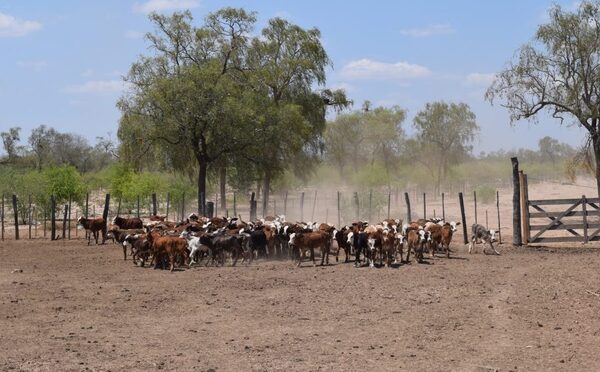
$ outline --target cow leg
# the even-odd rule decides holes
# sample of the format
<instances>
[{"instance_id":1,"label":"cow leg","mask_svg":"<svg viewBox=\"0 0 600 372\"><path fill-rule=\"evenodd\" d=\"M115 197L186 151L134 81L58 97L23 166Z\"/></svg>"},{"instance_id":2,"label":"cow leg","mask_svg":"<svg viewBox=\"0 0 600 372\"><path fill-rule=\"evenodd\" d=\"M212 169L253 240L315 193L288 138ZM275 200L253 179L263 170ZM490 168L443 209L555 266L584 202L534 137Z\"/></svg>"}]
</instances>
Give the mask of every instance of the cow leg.
<instances>
[{"instance_id":1,"label":"cow leg","mask_svg":"<svg viewBox=\"0 0 600 372\"><path fill-rule=\"evenodd\" d=\"M360 267L360 250L361 249L357 248L355 250L355 267Z\"/></svg>"},{"instance_id":2,"label":"cow leg","mask_svg":"<svg viewBox=\"0 0 600 372\"><path fill-rule=\"evenodd\" d=\"M125 245L123 245L123 249L124 259L126 262L126 256L127 246Z\"/></svg>"},{"instance_id":3,"label":"cow leg","mask_svg":"<svg viewBox=\"0 0 600 372\"><path fill-rule=\"evenodd\" d=\"M499 253L494 247L492 242L490 241L489 240L489 244L492 249L496 255L500 255L500 251Z\"/></svg>"},{"instance_id":4,"label":"cow leg","mask_svg":"<svg viewBox=\"0 0 600 372\"><path fill-rule=\"evenodd\" d=\"M169 253L169 256L170 272L173 272L174 268L175 258L175 254L173 253Z\"/></svg>"},{"instance_id":5,"label":"cow leg","mask_svg":"<svg viewBox=\"0 0 600 372\"><path fill-rule=\"evenodd\" d=\"M429 245L429 253L431 258L434 258L435 256L435 252L434 254L436 244L434 242L430 242Z\"/></svg>"}]
</instances>

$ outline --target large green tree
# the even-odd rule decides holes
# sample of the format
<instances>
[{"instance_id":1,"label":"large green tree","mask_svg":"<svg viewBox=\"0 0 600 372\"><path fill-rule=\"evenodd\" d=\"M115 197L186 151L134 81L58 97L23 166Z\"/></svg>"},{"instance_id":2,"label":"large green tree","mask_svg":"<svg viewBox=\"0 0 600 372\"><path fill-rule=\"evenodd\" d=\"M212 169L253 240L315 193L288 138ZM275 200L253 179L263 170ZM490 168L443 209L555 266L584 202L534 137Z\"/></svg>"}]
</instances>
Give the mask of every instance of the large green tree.
<instances>
[{"instance_id":1,"label":"large green tree","mask_svg":"<svg viewBox=\"0 0 600 372\"><path fill-rule=\"evenodd\" d=\"M244 123L252 124L253 118L251 101L254 93L241 86L239 76L243 71L248 39L256 17L242 9L225 8L208 15L201 27L193 27L191 12L176 13L171 16L153 14L149 17L157 29L147 35L152 53L133 64L127 77L132 89L118 103L122 113L118 135L123 145L122 155L126 161L133 155L139 159L148 151L156 155L150 160L156 160L176 170L190 174L197 171L198 209L203 212L208 167L222 157L248 145L251 141Z\"/></svg>"},{"instance_id":2,"label":"large green tree","mask_svg":"<svg viewBox=\"0 0 600 372\"><path fill-rule=\"evenodd\" d=\"M413 152L431 171L434 176L436 188L440 190L441 182L445 180L451 163L455 163L471 153L472 149L472 144L478 134L479 128L477 124L475 115L466 103L458 103L435 102L427 103L424 109L417 113L413 121L413 125L416 131L416 136L412 146Z\"/></svg>"},{"instance_id":3,"label":"large green tree","mask_svg":"<svg viewBox=\"0 0 600 372\"><path fill-rule=\"evenodd\" d=\"M502 106L507 108L512 122L522 119L536 119L538 113L545 112L558 119L561 123L565 120L573 121L587 131L587 141L581 153L587 153L590 146L595 159L593 167L597 183L597 188L600 196L600 30L600 1L582 1L576 11L568 11L555 4L550 10L548 22L539 26L532 41L520 48L514 61L510 62L507 68L500 72L486 94L486 98L491 102L500 101Z\"/></svg>"}]
</instances>

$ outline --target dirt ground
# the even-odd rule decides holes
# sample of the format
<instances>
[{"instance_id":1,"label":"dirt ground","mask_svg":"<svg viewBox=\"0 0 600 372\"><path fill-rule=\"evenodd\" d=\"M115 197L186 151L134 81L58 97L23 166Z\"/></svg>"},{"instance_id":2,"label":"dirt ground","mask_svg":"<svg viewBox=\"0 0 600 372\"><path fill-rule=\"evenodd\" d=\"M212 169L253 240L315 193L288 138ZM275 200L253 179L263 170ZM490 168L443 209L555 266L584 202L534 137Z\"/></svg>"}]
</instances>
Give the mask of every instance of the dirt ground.
<instances>
[{"instance_id":1,"label":"dirt ground","mask_svg":"<svg viewBox=\"0 0 600 372\"><path fill-rule=\"evenodd\" d=\"M83 240L53 243L46 240L6 241L0 245L0 370L214 370L221 371L270 370L442 370L471 371L548 370L597 370L600 366L598 343L600 336L600 252L596 249L541 249L501 247L502 255L468 254L456 236L453 259L438 257L425 264L415 263L394 268L357 268L341 263L315 268L307 263L298 269L288 261L258 261L247 267L200 267L174 272L135 267L131 261L123 262L121 250L114 245L86 247Z\"/></svg>"}]
</instances>

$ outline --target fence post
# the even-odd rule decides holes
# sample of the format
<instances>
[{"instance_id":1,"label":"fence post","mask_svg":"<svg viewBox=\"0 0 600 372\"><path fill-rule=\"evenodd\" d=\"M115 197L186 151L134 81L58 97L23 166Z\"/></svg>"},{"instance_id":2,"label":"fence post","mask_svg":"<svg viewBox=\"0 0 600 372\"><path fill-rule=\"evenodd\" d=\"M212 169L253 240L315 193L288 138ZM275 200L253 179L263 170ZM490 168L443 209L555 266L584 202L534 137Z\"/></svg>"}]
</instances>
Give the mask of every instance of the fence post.
<instances>
[{"instance_id":1,"label":"fence post","mask_svg":"<svg viewBox=\"0 0 600 372\"><path fill-rule=\"evenodd\" d=\"M236 192L234 192L233 195L233 217L237 217L237 207Z\"/></svg>"},{"instance_id":2,"label":"fence post","mask_svg":"<svg viewBox=\"0 0 600 372\"><path fill-rule=\"evenodd\" d=\"M1 240L4 241L5 229L4 220L5 202L4 193L2 193L1 210L0 216L1 226Z\"/></svg>"},{"instance_id":3,"label":"fence post","mask_svg":"<svg viewBox=\"0 0 600 372\"><path fill-rule=\"evenodd\" d=\"M411 216L411 209L409 196L408 192L405 192L404 195L407 208L407 223L410 223L412 219Z\"/></svg>"},{"instance_id":4,"label":"fence post","mask_svg":"<svg viewBox=\"0 0 600 372\"><path fill-rule=\"evenodd\" d=\"M316 206L317 196L317 190L315 190L313 205L312 209L311 218L311 222L315 223L314 218L315 210Z\"/></svg>"},{"instance_id":5,"label":"fence post","mask_svg":"<svg viewBox=\"0 0 600 372\"><path fill-rule=\"evenodd\" d=\"M76 208L75 215L75 221L78 221L78 212ZM75 235L76 239L78 236L78 232L77 225L76 223ZM36 237L37 235L37 230L36 232ZM37 227L37 224L36 225Z\"/></svg>"},{"instance_id":6,"label":"fence post","mask_svg":"<svg viewBox=\"0 0 600 372\"><path fill-rule=\"evenodd\" d=\"M520 171L519 173L520 179L519 177L520 187L521 217L521 221L522 243L526 244L530 241L529 230L528 191L527 175Z\"/></svg>"},{"instance_id":7,"label":"fence post","mask_svg":"<svg viewBox=\"0 0 600 372\"><path fill-rule=\"evenodd\" d=\"M185 190L182 194L182 198L181 213L181 220L184 221L186 219L185 214Z\"/></svg>"},{"instance_id":8,"label":"fence post","mask_svg":"<svg viewBox=\"0 0 600 372\"><path fill-rule=\"evenodd\" d=\"M463 236L464 244L468 244L467 228L465 212L464 203L463 193L459 191L459 201L461 212L461 219L463 227Z\"/></svg>"},{"instance_id":9,"label":"fence post","mask_svg":"<svg viewBox=\"0 0 600 372\"><path fill-rule=\"evenodd\" d=\"M360 208L358 192L354 192L354 196L356 216L355 220L358 221L360 220Z\"/></svg>"},{"instance_id":10,"label":"fence post","mask_svg":"<svg viewBox=\"0 0 600 372\"><path fill-rule=\"evenodd\" d=\"M441 195L442 199L442 218L444 221L445 223L445 195L442 191Z\"/></svg>"},{"instance_id":11,"label":"fence post","mask_svg":"<svg viewBox=\"0 0 600 372\"><path fill-rule=\"evenodd\" d=\"M67 237L69 241L71 238L71 210L72 202L72 198L70 195L68 203L68 216L67 225L68 228Z\"/></svg>"},{"instance_id":12,"label":"fence post","mask_svg":"<svg viewBox=\"0 0 600 372\"><path fill-rule=\"evenodd\" d=\"M338 228L342 227L341 226L341 218L340 201L340 196L341 196L339 191L337 191L337 208Z\"/></svg>"},{"instance_id":13,"label":"fence post","mask_svg":"<svg viewBox=\"0 0 600 372\"><path fill-rule=\"evenodd\" d=\"M119 197L118 202L117 211L116 216L119 216L120 215L121 207L122 197Z\"/></svg>"},{"instance_id":14,"label":"fence post","mask_svg":"<svg viewBox=\"0 0 600 372\"><path fill-rule=\"evenodd\" d=\"M85 218L88 218L89 206L89 193L86 193L86 197L85 212Z\"/></svg>"},{"instance_id":15,"label":"fence post","mask_svg":"<svg viewBox=\"0 0 600 372\"><path fill-rule=\"evenodd\" d=\"M52 241L56 240L56 199L55 194L51 195L51 209L50 214L51 212L51 239Z\"/></svg>"},{"instance_id":16,"label":"fence post","mask_svg":"<svg viewBox=\"0 0 600 372\"><path fill-rule=\"evenodd\" d=\"M105 197L105 203L103 212L102 217L103 218L105 223L103 231L102 243L103 245L106 239L106 238L108 222L108 217L110 202L110 195L108 192Z\"/></svg>"},{"instance_id":17,"label":"fence post","mask_svg":"<svg viewBox=\"0 0 600 372\"><path fill-rule=\"evenodd\" d=\"M284 203L284 216L287 216L287 211L288 195L288 191L285 192Z\"/></svg>"},{"instance_id":18,"label":"fence post","mask_svg":"<svg viewBox=\"0 0 600 372\"><path fill-rule=\"evenodd\" d=\"M369 207L368 216L369 222L372 222L372 190L373 189L369 190Z\"/></svg>"},{"instance_id":19,"label":"fence post","mask_svg":"<svg viewBox=\"0 0 600 372\"><path fill-rule=\"evenodd\" d=\"M499 191L497 190L496 194L497 200L496 204L497 208L497 214L498 232L498 243L500 244L502 243L501 238L501 225L500 218L499 199Z\"/></svg>"},{"instance_id":20,"label":"fence post","mask_svg":"<svg viewBox=\"0 0 600 372\"><path fill-rule=\"evenodd\" d=\"M141 196L137 195L137 208L136 217L139 218L140 218L140 197Z\"/></svg>"},{"instance_id":21,"label":"fence post","mask_svg":"<svg viewBox=\"0 0 600 372\"><path fill-rule=\"evenodd\" d=\"M479 223L478 222L477 205L477 199L476 192L474 189L473 193L474 197L474 216L475 224Z\"/></svg>"},{"instance_id":22,"label":"fence post","mask_svg":"<svg viewBox=\"0 0 600 372\"><path fill-rule=\"evenodd\" d=\"M16 194L13 194L12 197L12 202L14 215L15 229L15 236L16 240L19 240L19 232L18 213L17 202L17 198Z\"/></svg>"},{"instance_id":23,"label":"fence post","mask_svg":"<svg viewBox=\"0 0 600 372\"><path fill-rule=\"evenodd\" d=\"M66 233L67 225L67 220L68 208L68 204L65 204L63 210L63 215L62 234L61 238L63 241L66 239L67 231Z\"/></svg>"},{"instance_id":24,"label":"fence post","mask_svg":"<svg viewBox=\"0 0 600 372\"><path fill-rule=\"evenodd\" d=\"M588 243L588 233L587 214L587 200L585 195L582 195L582 205L583 215L584 235L584 244Z\"/></svg>"},{"instance_id":25,"label":"fence post","mask_svg":"<svg viewBox=\"0 0 600 372\"><path fill-rule=\"evenodd\" d=\"M170 192L167 192L166 210L166 215L165 220L169 221L169 216L170 198Z\"/></svg>"},{"instance_id":26,"label":"fence post","mask_svg":"<svg viewBox=\"0 0 600 372\"><path fill-rule=\"evenodd\" d=\"M250 221L254 221L256 218L256 214L255 216L256 211L254 209L256 201L255 200L256 195L255 192L252 192L251 194L250 207Z\"/></svg>"},{"instance_id":27,"label":"fence post","mask_svg":"<svg viewBox=\"0 0 600 372\"><path fill-rule=\"evenodd\" d=\"M44 218L43 233L43 237L46 238L47 234L47 211L48 210L44 209Z\"/></svg>"},{"instance_id":28,"label":"fence post","mask_svg":"<svg viewBox=\"0 0 600 372\"><path fill-rule=\"evenodd\" d=\"M426 194L424 191L423 196L423 219L426 219L427 218L426 207Z\"/></svg>"},{"instance_id":29,"label":"fence post","mask_svg":"<svg viewBox=\"0 0 600 372\"><path fill-rule=\"evenodd\" d=\"M300 205L300 213L301 217L300 218L301 222L304 222L303 214L304 202L304 194L305 196L304 190L301 194Z\"/></svg>"},{"instance_id":30,"label":"fence post","mask_svg":"<svg viewBox=\"0 0 600 372\"><path fill-rule=\"evenodd\" d=\"M28 238L31 239L32 237L31 231L32 229L32 198L31 194L29 194L28 199Z\"/></svg>"},{"instance_id":31,"label":"fence post","mask_svg":"<svg viewBox=\"0 0 600 372\"><path fill-rule=\"evenodd\" d=\"M521 233L521 224L520 201L520 188L518 158L513 156L511 159L512 166L513 180L513 245L518 246L522 246Z\"/></svg>"},{"instance_id":32,"label":"fence post","mask_svg":"<svg viewBox=\"0 0 600 372\"><path fill-rule=\"evenodd\" d=\"M156 216L157 214L157 199L156 194L154 191L152 194L152 212L153 216Z\"/></svg>"},{"instance_id":33,"label":"fence post","mask_svg":"<svg viewBox=\"0 0 600 372\"><path fill-rule=\"evenodd\" d=\"M388 197L387 214L387 219L390 219L390 215L391 201L391 192L388 192Z\"/></svg>"},{"instance_id":34,"label":"fence post","mask_svg":"<svg viewBox=\"0 0 600 372\"><path fill-rule=\"evenodd\" d=\"M488 229L489 231L488 216L488 211L486 208L485 212L486 224L486 229Z\"/></svg>"}]
</instances>

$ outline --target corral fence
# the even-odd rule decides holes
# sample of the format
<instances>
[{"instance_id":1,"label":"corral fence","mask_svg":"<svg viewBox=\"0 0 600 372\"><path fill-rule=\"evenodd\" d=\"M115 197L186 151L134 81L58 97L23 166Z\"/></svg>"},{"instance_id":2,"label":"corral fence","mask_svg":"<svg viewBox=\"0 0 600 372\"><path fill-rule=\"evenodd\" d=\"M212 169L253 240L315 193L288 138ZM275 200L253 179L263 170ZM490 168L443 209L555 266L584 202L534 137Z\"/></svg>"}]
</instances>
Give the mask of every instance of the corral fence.
<instances>
[{"instance_id":1,"label":"corral fence","mask_svg":"<svg viewBox=\"0 0 600 372\"><path fill-rule=\"evenodd\" d=\"M255 192L248 193L228 192L224 201L218 194L212 194L208 197L201 196L205 204L200 213L207 216L240 217L244 220L253 220L268 216L285 215L287 221L326 222L341 226L360 220L375 223L387 218L397 218L406 222L422 218L438 217L462 222L466 244L467 220L500 230L500 211L499 207L500 193L492 188L485 194L456 192L428 193L416 190L404 191L397 189L376 189L357 191L347 189L329 190L306 188L272 193L268 204L258 198ZM32 203L30 195L6 194L2 195L0 216L2 228L2 238L23 239L49 238L53 240L84 237L83 232L77 228L77 218L82 217L104 217L109 223L114 216L148 218L154 215L164 216L171 221L182 221L192 212L199 212L198 197L184 194L176 197L170 193L145 195L129 200L113 197L101 190L86 194L84 200L77 203L71 199L60 203L50 194L46 207Z\"/></svg>"},{"instance_id":2,"label":"corral fence","mask_svg":"<svg viewBox=\"0 0 600 372\"><path fill-rule=\"evenodd\" d=\"M576 242L587 243L593 241L600 241L600 198L587 198L584 194L579 198L545 199L529 199L528 175L518 168L518 158L512 158L514 191L513 198L513 245L530 244L561 243Z\"/></svg>"}]
</instances>

